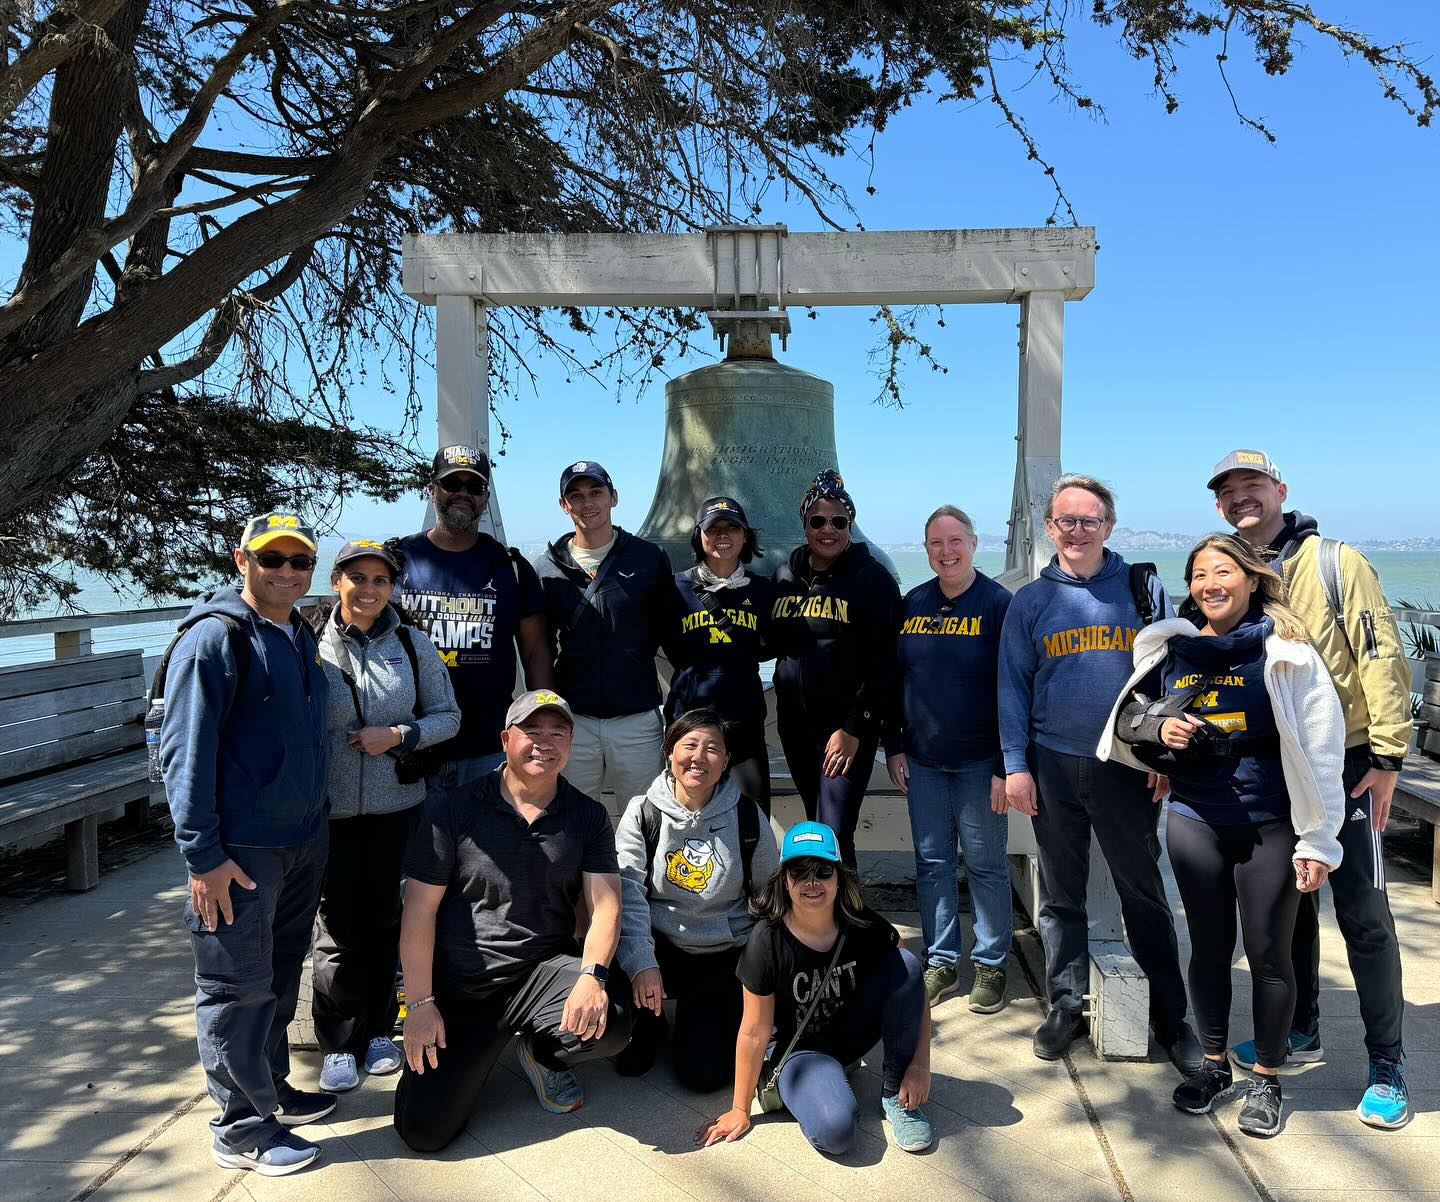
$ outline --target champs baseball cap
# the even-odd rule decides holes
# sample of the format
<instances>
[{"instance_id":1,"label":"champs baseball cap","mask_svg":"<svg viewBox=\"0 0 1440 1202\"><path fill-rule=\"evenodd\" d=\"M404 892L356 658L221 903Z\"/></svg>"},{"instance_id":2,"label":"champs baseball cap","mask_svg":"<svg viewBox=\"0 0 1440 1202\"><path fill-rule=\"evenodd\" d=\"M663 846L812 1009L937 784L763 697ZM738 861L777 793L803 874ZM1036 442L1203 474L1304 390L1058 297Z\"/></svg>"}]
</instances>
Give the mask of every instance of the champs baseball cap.
<instances>
[{"instance_id":1,"label":"champs baseball cap","mask_svg":"<svg viewBox=\"0 0 1440 1202\"><path fill-rule=\"evenodd\" d=\"M560 494L562 498L570 485L575 479L588 476L614 492L614 487L611 477L604 467L597 462L581 460L567 466L562 472L560 479Z\"/></svg>"},{"instance_id":2,"label":"champs baseball cap","mask_svg":"<svg viewBox=\"0 0 1440 1202\"><path fill-rule=\"evenodd\" d=\"M696 525L701 530L707 530L720 521L729 521L746 530L750 528L743 508L734 498L724 497L715 497L702 502L696 517Z\"/></svg>"},{"instance_id":3,"label":"champs baseball cap","mask_svg":"<svg viewBox=\"0 0 1440 1202\"><path fill-rule=\"evenodd\" d=\"M803 821L790 828L783 838L780 857L780 864L799 858L815 858L837 863L842 862L835 833L828 825L813 821Z\"/></svg>"},{"instance_id":4,"label":"champs baseball cap","mask_svg":"<svg viewBox=\"0 0 1440 1202\"><path fill-rule=\"evenodd\" d=\"M355 539L345 543L336 556L333 567L338 568L347 563L365 557L377 557L387 564L397 573L403 571L403 564L400 556L382 542L369 539Z\"/></svg>"},{"instance_id":5,"label":"champs baseball cap","mask_svg":"<svg viewBox=\"0 0 1440 1202\"><path fill-rule=\"evenodd\" d=\"M519 724L540 710L553 709L560 713L573 728L574 723L573 714L567 701L557 693L551 690L533 690L525 693L514 700L507 711L505 721L506 728Z\"/></svg>"},{"instance_id":6,"label":"champs baseball cap","mask_svg":"<svg viewBox=\"0 0 1440 1202\"><path fill-rule=\"evenodd\" d=\"M492 474L491 464L485 452L474 447L466 445L452 445L441 448L434 457L432 467L432 480L437 481L456 473L463 472L478 475L488 483Z\"/></svg>"},{"instance_id":7,"label":"champs baseball cap","mask_svg":"<svg viewBox=\"0 0 1440 1202\"><path fill-rule=\"evenodd\" d=\"M1282 481L1280 469L1264 451L1250 450L1233 450L1216 464L1206 488L1213 491L1225 475L1232 470L1245 470L1259 472L1268 476L1278 483Z\"/></svg>"},{"instance_id":8,"label":"champs baseball cap","mask_svg":"<svg viewBox=\"0 0 1440 1202\"><path fill-rule=\"evenodd\" d=\"M242 549L258 551L280 538L293 538L307 545L312 553L318 552L318 542L315 529L295 514L280 512L272 512L251 519L246 525L240 543Z\"/></svg>"}]
</instances>

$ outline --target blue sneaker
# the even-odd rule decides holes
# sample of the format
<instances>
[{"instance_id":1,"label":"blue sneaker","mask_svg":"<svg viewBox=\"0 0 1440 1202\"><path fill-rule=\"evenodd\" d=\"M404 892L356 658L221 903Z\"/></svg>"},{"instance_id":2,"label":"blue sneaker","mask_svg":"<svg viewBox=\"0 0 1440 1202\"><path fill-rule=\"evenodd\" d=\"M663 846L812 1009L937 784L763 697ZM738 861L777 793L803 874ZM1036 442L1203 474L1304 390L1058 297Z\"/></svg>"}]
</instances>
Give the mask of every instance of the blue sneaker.
<instances>
[{"instance_id":1,"label":"blue sneaker","mask_svg":"<svg viewBox=\"0 0 1440 1202\"><path fill-rule=\"evenodd\" d=\"M931 1124L918 1107L908 1109L903 1107L896 1096L881 1096L882 1108L885 1118L889 1120L896 1145L903 1151L917 1153L929 1148L933 1141L933 1133Z\"/></svg>"},{"instance_id":2,"label":"blue sneaker","mask_svg":"<svg viewBox=\"0 0 1440 1202\"><path fill-rule=\"evenodd\" d=\"M318 1146L286 1130L264 1146L242 1152L230 1151L217 1142L212 1142L212 1158L219 1167L228 1169L251 1170L262 1176L282 1176L301 1170L315 1161L321 1152Z\"/></svg>"},{"instance_id":3,"label":"blue sneaker","mask_svg":"<svg viewBox=\"0 0 1440 1202\"><path fill-rule=\"evenodd\" d=\"M399 1070L403 1062L403 1056L396 1044L388 1037L376 1037L369 1041L364 1061L364 1070L369 1075L387 1075Z\"/></svg>"},{"instance_id":4,"label":"blue sneaker","mask_svg":"<svg viewBox=\"0 0 1440 1202\"><path fill-rule=\"evenodd\" d=\"M1363 1123L1373 1127L1385 1129L1397 1129L1407 1124L1411 1117L1401 1062L1373 1055L1369 1062L1368 1087L1355 1111Z\"/></svg>"},{"instance_id":5,"label":"blue sneaker","mask_svg":"<svg viewBox=\"0 0 1440 1202\"><path fill-rule=\"evenodd\" d=\"M583 1103L583 1091L573 1074L567 1070L552 1070L539 1063L535 1056L529 1038L522 1037L517 1043L517 1055L521 1067L534 1089L539 1103L544 1109L553 1113L568 1113L580 1108Z\"/></svg>"},{"instance_id":6,"label":"blue sneaker","mask_svg":"<svg viewBox=\"0 0 1440 1202\"><path fill-rule=\"evenodd\" d=\"M1286 1063L1314 1063L1325 1059L1318 1032L1314 1035L1307 1035L1293 1028L1288 1035L1288 1051ZM1230 1056L1234 1063L1245 1070L1253 1070L1256 1060L1256 1046L1254 1040L1248 1040L1231 1047Z\"/></svg>"}]
</instances>

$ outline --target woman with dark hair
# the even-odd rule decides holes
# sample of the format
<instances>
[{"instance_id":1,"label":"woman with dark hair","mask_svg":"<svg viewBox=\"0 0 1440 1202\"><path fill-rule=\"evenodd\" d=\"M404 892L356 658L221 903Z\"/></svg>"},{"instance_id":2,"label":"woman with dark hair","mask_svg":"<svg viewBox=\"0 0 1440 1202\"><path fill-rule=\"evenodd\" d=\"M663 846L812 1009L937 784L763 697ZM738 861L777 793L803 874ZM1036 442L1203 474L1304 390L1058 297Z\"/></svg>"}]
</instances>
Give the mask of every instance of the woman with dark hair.
<instances>
[{"instance_id":1,"label":"woman with dark hair","mask_svg":"<svg viewBox=\"0 0 1440 1202\"><path fill-rule=\"evenodd\" d=\"M929 1094L930 1014L918 961L902 944L893 926L865 906L856 874L842 862L835 833L822 823L801 822L786 832L778 868L754 903L757 920L739 962L738 975L743 986L744 1012L736 1044L733 1108L697 1131L697 1144L737 1140L750 1129L750 1106L758 1091L763 1109L788 1108L815 1149L834 1156L846 1152L853 1140L859 1110L845 1072L879 1041L883 1044L882 1110L898 1147L909 1152L923 1151L934 1141L931 1126L920 1109Z\"/></svg>"},{"instance_id":2,"label":"woman with dark hair","mask_svg":"<svg viewBox=\"0 0 1440 1202\"><path fill-rule=\"evenodd\" d=\"M674 670L664 711L667 724L690 710L705 707L717 711L726 724L731 773L743 795L754 799L768 817L770 806L770 773L765 737L766 707L758 664L774 655L766 647L773 583L747 567L762 550L739 502L730 497L713 497L700 505L691 539L695 565L675 575L677 609L666 621L662 646Z\"/></svg>"},{"instance_id":3,"label":"woman with dark hair","mask_svg":"<svg viewBox=\"0 0 1440 1202\"><path fill-rule=\"evenodd\" d=\"M682 1084L699 1092L711 1092L729 1081L733 1072L731 1050L741 1017L741 990L735 975L737 961L754 921L749 911L752 879L766 880L779 864L776 844L767 819L754 801L743 796L728 768L727 727L717 710L699 709L686 712L668 726L662 745L665 767L645 795L632 799L615 831L623 900L618 962L631 981L637 1017L630 1044L615 1060L622 1075L637 1075L649 1070L667 1029L661 1006L667 996L676 1000L672 1049L675 1071Z\"/></svg>"},{"instance_id":4,"label":"woman with dark hair","mask_svg":"<svg viewBox=\"0 0 1440 1202\"><path fill-rule=\"evenodd\" d=\"M855 867L854 831L874 764L880 729L895 676L896 635L900 598L896 582L863 544L851 541L856 508L838 472L828 468L816 477L799 504L806 539L776 573L770 639L777 656L775 679L779 733L786 760L809 819L818 819L836 831L844 863Z\"/></svg>"},{"instance_id":5,"label":"woman with dark hair","mask_svg":"<svg viewBox=\"0 0 1440 1202\"><path fill-rule=\"evenodd\" d=\"M1204 1053L1201 1068L1174 1091L1174 1104L1188 1113L1203 1114L1237 1091L1226 1055L1236 914L1251 974L1256 1060L1238 1125L1247 1134L1270 1137L1281 1128L1282 1096L1276 1071L1286 1060L1295 993L1290 944L1301 892L1315 892L1342 857L1337 834L1345 813L1342 779L1345 723L1333 682L1295 614L1284 603L1284 583L1249 544L1228 534L1203 537L1189 554L1185 571L1189 594L1176 619L1158 622L1137 634L1133 650L1135 667L1099 743L1098 756L1169 776L1171 801L1165 839L1192 939L1189 984Z\"/></svg>"},{"instance_id":6,"label":"woman with dark hair","mask_svg":"<svg viewBox=\"0 0 1440 1202\"><path fill-rule=\"evenodd\" d=\"M313 1020L323 1059L319 1086L328 1093L349 1090L359 1085L358 1061L369 1075L399 1070L402 1054L389 1037L396 1017L395 983L401 911L402 858L426 795L426 780L405 754L454 738L460 727L460 714L447 671L431 639L407 623L390 600L404 561L400 552L377 541L356 539L341 547L330 580L338 600L311 616L329 689L330 773L330 848L313 941Z\"/></svg>"}]
</instances>

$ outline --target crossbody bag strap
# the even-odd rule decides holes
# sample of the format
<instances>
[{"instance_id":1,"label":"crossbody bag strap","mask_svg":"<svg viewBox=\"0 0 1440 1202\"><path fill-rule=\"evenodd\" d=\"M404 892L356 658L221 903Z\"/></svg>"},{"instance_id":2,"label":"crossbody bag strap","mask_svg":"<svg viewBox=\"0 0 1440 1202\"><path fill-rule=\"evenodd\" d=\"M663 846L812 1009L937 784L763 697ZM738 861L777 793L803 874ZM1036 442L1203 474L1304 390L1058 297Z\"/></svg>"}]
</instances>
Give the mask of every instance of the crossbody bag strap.
<instances>
[{"instance_id":1,"label":"crossbody bag strap","mask_svg":"<svg viewBox=\"0 0 1440 1202\"><path fill-rule=\"evenodd\" d=\"M576 628L583 614L594 598L607 575L617 559L618 541L617 536L617 546L612 548L610 552L600 564L570 618L569 627L572 630Z\"/></svg>"},{"instance_id":2,"label":"crossbody bag strap","mask_svg":"<svg viewBox=\"0 0 1440 1202\"><path fill-rule=\"evenodd\" d=\"M845 932L842 930L837 938L836 944L823 978L784 1053L773 1069L766 1089L777 1088L779 1076L786 1062L795 1049L828 986L839 959L845 939Z\"/></svg>"},{"instance_id":3,"label":"crossbody bag strap","mask_svg":"<svg viewBox=\"0 0 1440 1202\"><path fill-rule=\"evenodd\" d=\"M343 636L337 624L335 631L337 667L350 693L357 718L362 728L369 725L365 717L361 703L354 671L353 661ZM327 623L334 623L334 617L327 618Z\"/></svg>"},{"instance_id":4,"label":"crossbody bag strap","mask_svg":"<svg viewBox=\"0 0 1440 1202\"><path fill-rule=\"evenodd\" d=\"M686 571L685 576L692 584L696 598L701 608L712 617L712 626L724 632L734 625L733 619L721 608L718 594L704 588L700 582L698 565Z\"/></svg>"}]
</instances>

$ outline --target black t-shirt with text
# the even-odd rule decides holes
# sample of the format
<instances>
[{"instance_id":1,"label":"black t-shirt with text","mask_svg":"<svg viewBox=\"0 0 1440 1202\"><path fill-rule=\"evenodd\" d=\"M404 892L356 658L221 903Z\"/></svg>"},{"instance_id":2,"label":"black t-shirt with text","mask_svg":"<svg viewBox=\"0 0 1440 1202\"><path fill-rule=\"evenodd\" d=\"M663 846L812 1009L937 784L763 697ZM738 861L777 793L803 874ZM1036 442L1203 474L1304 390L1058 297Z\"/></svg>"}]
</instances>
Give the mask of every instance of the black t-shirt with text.
<instances>
[{"instance_id":1,"label":"black t-shirt with text","mask_svg":"<svg viewBox=\"0 0 1440 1202\"><path fill-rule=\"evenodd\" d=\"M845 943L835 967L826 981L826 971L834 952L833 946L822 952L810 948L793 935L783 921L759 920L752 930L737 967L737 975L743 986L758 996L775 996L775 1054L777 1058L787 1049L817 990L823 990L820 1000L796 1047L830 1053L836 1049L838 1033L844 1028L844 1011L875 963L900 945L900 935L890 923L868 908L862 913L869 925L844 925Z\"/></svg>"},{"instance_id":2,"label":"black t-shirt with text","mask_svg":"<svg viewBox=\"0 0 1440 1202\"><path fill-rule=\"evenodd\" d=\"M447 889L435 918L434 992L477 999L524 976L533 966L550 957L575 950L575 910L582 891L582 873L618 874L613 827L604 807L560 778L555 798L533 823L527 823L505 798L500 789L501 768L474 783L431 795L405 859L404 876Z\"/></svg>"}]
</instances>

